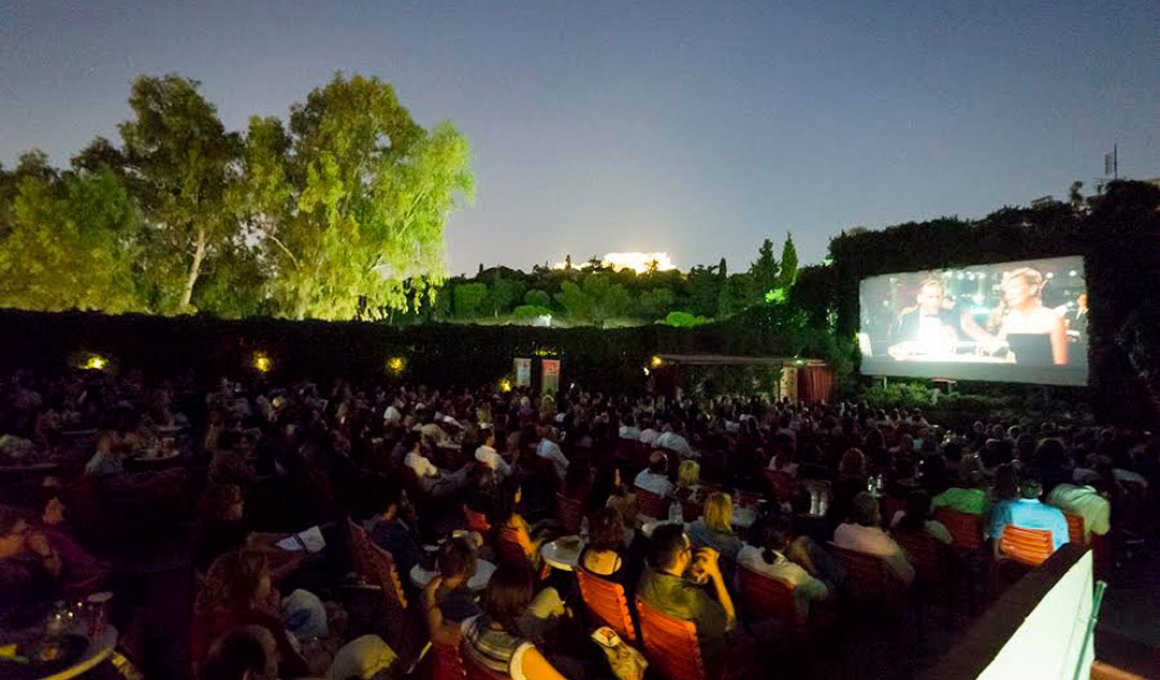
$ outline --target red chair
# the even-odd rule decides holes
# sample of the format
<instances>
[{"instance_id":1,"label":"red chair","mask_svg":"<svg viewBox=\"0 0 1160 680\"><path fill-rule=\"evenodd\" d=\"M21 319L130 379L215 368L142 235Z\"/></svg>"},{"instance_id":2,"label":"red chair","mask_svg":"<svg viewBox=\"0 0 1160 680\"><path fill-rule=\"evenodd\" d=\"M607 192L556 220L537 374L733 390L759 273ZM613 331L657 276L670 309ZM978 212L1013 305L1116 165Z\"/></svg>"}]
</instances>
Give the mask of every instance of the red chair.
<instances>
[{"instance_id":1,"label":"red chair","mask_svg":"<svg viewBox=\"0 0 1160 680\"><path fill-rule=\"evenodd\" d=\"M984 546L984 526L982 517L973 514L965 513L946 508L939 508L933 514L933 519L945 525L953 539L952 546L958 553L968 553L982 550Z\"/></svg>"},{"instance_id":2,"label":"red chair","mask_svg":"<svg viewBox=\"0 0 1160 680\"><path fill-rule=\"evenodd\" d=\"M636 604L640 619L641 636L646 656L653 665L669 680L709 680L702 658L694 622L674 618L649 605L637 597Z\"/></svg>"},{"instance_id":3,"label":"red chair","mask_svg":"<svg viewBox=\"0 0 1160 680\"><path fill-rule=\"evenodd\" d=\"M759 505L759 501L764 498L764 493L757 491L742 489L737 489L733 500L737 507L755 507Z\"/></svg>"},{"instance_id":4,"label":"red chair","mask_svg":"<svg viewBox=\"0 0 1160 680\"><path fill-rule=\"evenodd\" d=\"M624 640L632 644L637 639L636 628L632 620L625 591L622 585L595 575L580 566L575 572L582 598L590 615L602 624L611 628Z\"/></svg>"},{"instance_id":5,"label":"red chair","mask_svg":"<svg viewBox=\"0 0 1160 680\"><path fill-rule=\"evenodd\" d=\"M538 573L535 565L540 561L534 547L527 539L526 535L510 527L504 527L497 532L495 546L497 559L503 564L524 567L537 574L541 580L548 577L551 568L546 564L541 564Z\"/></svg>"},{"instance_id":6,"label":"red chair","mask_svg":"<svg viewBox=\"0 0 1160 680\"><path fill-rule=\"evenodd\" d=\"M664 520L668 519L668 514L671 501L657 494L639 486L635 486L635 490L640 514L647 516L653 519Z\"/></svg>"},{"instance_id":7,"label":"red chair","mask_svg":"<svg viewBox=\"0 0 1160 680\"><path fill-rule=\"evenodd\" d=\"M896 606L902 603L905 592L904 585L891 572L884 559L864 553L843 548L830 543L830 549L846 571L845 586L847 595L856 602L874 602Z\"/></svg>"},{"instance_id":8,"label":"red chair","mask_svg":"<svg viewBox=\"0 0 1160 680\"><path fill-rule=\"evenodd\" d=\"M492 529L491 525L486 515L472 510L464 506L463 513L467 530L477 532L484 536L489 535Z\"/></svg>"},{"instance_id":9,"label":"red chair","mask_svg":"<svg viewBox=\"0 0 1160 680\"><path fill-rule=\"evenodd\" d=\"M703 510L703 504L691 499L681 499L680 502L682 510L682 515L683 521L690 523L701 517Z\"/></svg>"},{"instance_id":10,"label":"red chair","mask_svg":"<svg viewBox=\"0 0 1160 680\"><path fill-rule=\"evenodd\" d=\"M570 498L558 492L555 496L556 500L556 517L563 527L566 532L570 534L579 534L581 530L584 513L583 502L577 499Z\"/></svg>"},{"instance_id":11,"label":"red chair","mask_svg":"<svg viewBox=\"0 0 1160 680\"><path fill-rule=\"evenodd\" d=\"M1085 545L1089 542L1086 536L1085 520L1082 516L1064 512L1067 521L1069 534L1069 541L1077 545Z\"/></svg>"},{"instance_id":12,"label":"red chair","mask_svg":"<svg viewBox=\"0 0 1160 680\"><path fill-rule=\"evenodd\" d=\"M1008 524L1004 529L999 546L1000 552L1018 563L1033 567L1038 566L1047 560L1054 552L1054 545L1051 532L1046 530L1027 529Z\"/></svg>"},{"instance_id":13,"label":"red chair","mask_svg":"<svg viewBox=\"0 0 1160 680\"><path fill-rule=\"evenodd\" d=\"M427 680L465 680L466 672L459 650L458 645L440 644L431 642L431 662L427 676Z\"/></svg>"},{"instance_id":14,"label":"red chair","mask_svg":"<svg viewBox=\"0 0 1160 680\"><path fill-rule=\"evenodd\" d=\"M799 614L795 601L794 586L787 582L757 572L743 565L739 565L737 572L740 592L740 603L746 616L751 622L773 619L782 623L790 630L799 631L806 622Z\"/></svg>"},{"instance_id":15,"label":"red chair","mask_svg":"<svg viewBox=\"0 0 1160 680\"><path fill-rule=\"evenodd\" d=\"M884 512L883 517L885 526L890 526L896 514L901 511L905 511L906 507L906 499L889 496L884 496L883 501Z\"/></svg>"},{"instance_id":16,"label":"red chair","mask_svg":"<svg viewBox=\"0 0 1160 680\"><path fill-rule=\"evenodd\" d=\"M949 547L925 532L917 533L901 531L893 531L892 536L906 552L909 560L916 572L916 585L920 596L927 601L945 603L946 607L948 630L953 625L955 608L954 570ZM925 626L922 621L925 612L920 603L918 611L919 620L920 645L924 643L923 635ZM931 597L937 591L942 597Z\"/></svg>"},{"instance_id":17,"label":"red chair","mask_svg":"<svg viewBox=\"0 0 1160 680\"><path fill-rule=\"evenodd\" d=\"M420 635L419 622L408 607L408 601L392 555L372 542L363 528L352 521L349 525L352 554L352 563L365 582L366 586L357 586L358 590L368 588L380 594L378 605L385 605L387 610L388 642L404 656L416 650L415 646ZM380 607L376 606L373 618L377 619Z\"/></svg>"}]
</instances>

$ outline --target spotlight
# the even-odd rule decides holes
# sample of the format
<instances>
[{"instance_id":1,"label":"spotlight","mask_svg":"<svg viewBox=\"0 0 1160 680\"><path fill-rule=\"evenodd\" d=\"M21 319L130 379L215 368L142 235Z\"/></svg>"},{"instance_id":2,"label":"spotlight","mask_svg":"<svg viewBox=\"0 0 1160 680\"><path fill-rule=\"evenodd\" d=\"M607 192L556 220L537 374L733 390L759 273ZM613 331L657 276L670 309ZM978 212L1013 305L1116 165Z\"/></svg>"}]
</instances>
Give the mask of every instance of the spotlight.
<instances>
[{"instance_id":1,"label":"spotlight","mask_svg":"<svg viewBox=\"0 0 1160 680\"><path fill-rule=\"evenodd\" d=\"M266 353L261 351L257 351L253 354L252 365L254 369L262 373L268 373L272 368L272 361Z\"/></svg>"},{"instance_id":2,"label":"spotlight","mask_svg":"<svg viewBox=\"0 0 1160 680\"><path fill-rule=\"evenodd\" d=\"M661 367L664 363L663 357L656 355L651 358L651 365L653 368L657 368Z\"/></svg>"},{"instance_id":3,"label":"spotlight","mask_svg":"<svg viewBox=\"0 0 1160 680\"><path fill-rule=\"evenodd\" d=\"M104 370L108 363L107 359L99 355L93 354L88 357L81 367L86 370L93 370L100 371Z\"/></svg>"},{"instance_id":4,"label":"spotlight","mask_svg":"<svg viewBox=\"0 0 1160 680\"><path fill-rule=\"evenodd\" d=\"M397 356L395 357L391 357L387 362L387 368L391 373L398 374L402 373L406 365L405 358Z\"/></svg>"}]
</instances>

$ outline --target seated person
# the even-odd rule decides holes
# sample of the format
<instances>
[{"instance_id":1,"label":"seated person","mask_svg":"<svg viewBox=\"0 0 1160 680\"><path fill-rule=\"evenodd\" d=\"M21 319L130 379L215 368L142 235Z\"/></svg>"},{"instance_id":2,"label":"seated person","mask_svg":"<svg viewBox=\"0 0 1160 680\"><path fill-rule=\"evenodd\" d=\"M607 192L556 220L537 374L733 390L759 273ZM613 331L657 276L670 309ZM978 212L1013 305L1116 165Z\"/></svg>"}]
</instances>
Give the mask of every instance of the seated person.
<instances>
[{"instance_id":1,"label":"seated person","mask_svg":"<svg viewBox=\"0 0 1160 680\"><path fill-rule=\"evenodd\" d=\"M540 439L536 447L536 455L553 463L559 480L563 480L566 474L570 463L555 440L556 436L551 425L544 424L537 427L536 431Z\"/></svg>"},{"instance_id":2,"label":"seated person","mask_svg":"<svg viewBox=\"0 0 1160 680\"><path fill-rule=\"evenodd\" d=\"M944 507L960 512L980 516L987 516L990 509L990 503L987 492L984 487L985 479L982 462L978 454L964 455L959 464L959 482L931 499L932 509Z\"/></svg>"},{"instance_id":3,"label":"seated person","mask_svg":"<svg viewBox=\"0 0 1160 680\"><path fill-rule=\"evenodd\" d=\"M474 458L484 468L492 473L495 482L501 481L511 475L512 469L494 448L495 442L494 430L488 428L485 442L475 450Z\"/></svg>"},{"instance_id":4,"label":"seated person","mask_svg":"<svg viewBox=\"0 0 1160 680\"><path fill-rule=\"evenodd\" d=\"M101 432L96 441L96 451L86 464L83 474L88 477L105 477L117 475L123 472L123 459L116 433L110 429Z\"/></svg>"},{"instance_id":5,"label":"seated person","mask_svg":"<svg viewBox=\"0 0 1160 680\"><path fill-rule=\"evenodd\" d=\"M674 490L674 486L667 476L667 459L662 451L653 451L650 455L647 468L641 471L634 480L634 486L649 491L664 498L670 496Z\"/></svg>"},{"instance_id":6,"label":"seated person","mask_svg":"<svg viewBox=\"0 0 1160 680\"><path fill-rule=\"evenodd\" d=\"M457 494L468 485L470 472L475 465L475 461L470 461L458 470L453 472L444 471L437 467L425 454L421 437L411 432L403 442L408 451L404 459L404 465L412 470L420 487L427 494L434 498L443 498Z\"/></svg>"},{"instance_id":7,"label":"seated person","mask_svg":"<svg viewBox=\"0 0 1160 680\"><path fill-rule=\"evenodd\" d=\"M209 651L207 658L198 675L203 680L260 680L276 678L278 673L277 643L270 631L263 627L255 625L245 625L233 629L214 642Z\"/></svg>"},{"instance_id":8,"label":"seated person","mask_svg":"<svg viewBox=\"0 0 1160 680\"><path fill-rule=\"evenodd\" d=\"M672 617L694 622L704 658L708 666L713 667L728 650L729 634L736 627L737 619L733 601L720 570L715 551L709 548L703 548L694 553L692 545L681 524L662 524L655 529L651 537L651 561L644 569L637 586L637 595L642 601ZM711 597L704 587L686 578L686 573L693 577L706 579L717 598Z\"/></svg>"},{"instance_id":9,"label":"seated person","mask_svg":"<svg viewBox=\"0 0 1160 680\"><path fill-rule=\"evenodd\" d=\"M915 534L924 533L933 537L945 545L950 545L953 539L947 527L940 522L930 519L931 500L929 494L924 490L919 489L910 492L907 498L906 508L895 513L891 521L891 529Z\"/></svg>"},{"instance_id":10,"label":"seated person","mask_svg":"<svg viewBox=\"0 0 1160 680\"><path fill-rule=\"evenodd\" d=\"M1110 531L1111 499L1111 490L1114 486L1114 482L1109 483L1108 478L1097 475L1087 484L1060 483L1048 494L1048 503L1068 513L1080 516L1084 519L1085 540L1090 540L1090 534L1105 535Z\"/></svg>"},{"instance_id":11,"label":"seated person","mask_svg":"<svg viewBox=\"0 0 1160 680\"><path fill-rule=\"evenodd\" d=\"M244 499L241 487L235 484L209 484L203 492L199 503L198 512L199 516L194 533L193 558L195 570L203 574L218 556L244 546L250 529L244 518Z\"/></svg>"},{"instance_id":12,"label":"seated person","mask_svg":"<svg viewBox=\"0 0 1160 680\"><path fill-rule=\"evenodd\" d=\"M40 602L50 602L54 599L86 595L98 588L103 577L102 565L67 535L50 527L37 526L14 509L0 505L0 620L7 614L18 615L20 607Z\"/></svg>"},{"instance_id":13,"label":"seated person","mask_svg":"<svg viewBox=\"0 0 1160 680\"><path fill-rule=\"evenodd\" d=\"M994 553L997 559L1005 559L1000 552L1000 542L1005 526L1010 525L1026 529L1047 530L1052 534L1053 550L1057 550L1069 540L1069 532L1066 518L1060 508L1041 503L1042 487L1037 480L1027 479L1020 486L1020 499L1014 500L1002 501L995 506L989 522L988 534L993 540Z\"/></svg>"},{"instance_id":14,"label":"seated person","mask_svg":"<svg viewBox=\"0 0 1160 680\"><path fill-rule=\"evenodd\" d=\"M700 465L694 460L683 460L679 466L677 483L674 492L674 496L683 501L699 502L701 500Z\"/></svg>"},{"instance_id":15,"label":"seated person","mask_svg":"<svg viewBox=\"0 0 1160 680\"><path fill-rule=\"evenodd\" d=\"M636 494L623 484L619 468L610 464L598 468L595 477L591 501L599 501L600 505L593 508L607 507L616 509L620 514L625 525L629 527L634 526L639 513L639 509ZM607 495L605 499L599 500L604 495L607 488Z\"/></svg>"},{"instance_id":16,"label":"seated person","mask_svg":"<svg viewBox=\"0 0 1160 680\"><path fill-rule=\"evenodd\" d=\"M529 525L522 515L521 504L523 499L521 486L515 478L509 478L500 484L497 492L496 513L491 525L503 536L507 536L519 544L523 549L533 567L537 569L541 566L540 548L545 542L554 538L558 533L558 524L553 520L542 520L534 526Z\"/></svg>"},{"instance_id":17,"label":"seated person","mask_svg":"<svg viewBox=\"0 0 1160 680\"><path fill-rule=\"evenodd\" d=\"M441 582L435 593L435 600L441 611L444 619L454 624L481 613L474 594L468 586L470 579L475 575L478 557L474 542L466 537L460 536L450 538L441 545L437 558L437 568Z\"/></svg>"},{"instance_id":18,"label":"seated person","mask_svg":"<svg viewBox=\"0 0 1160 680\"><path fill-rule=\"evenodd\" d=\"M714 492L706 499L703 516L692 523L688 529L688 534L695 547L708 547L715 551L730 564L734 563L743 544L740 538L734 533L732 524L733 508L731 495L720 492Z\"/></svg>"},{"instance_id":19,"label":"seated person","mask_svg":"<svg viewBox=\"0 0 1160 680\"><path fill-rule=\"evenodd\" d=\"M945 294L942 283L938 279L931 277L922 282L916 295L916 305L903 310L891 333L891 345L888 349L889 356L901 360L923 355L955 353L959 337L958 325L952 312L944 307Z\"/></svg>"},{"instance_id":20,"label":"seated person","mask_svg":"<svg viewBox=\"0 0 1160 680\"><path fill-rule=\"evenodd\" d=\"M833 544L838 547L875 556L884 559L892 574L905 584L910 584L915 579L915 572L902 549L881 527L881 520L878 501L867 492L862 492L854 497L851 510L851 521L839 525L834 533Z\"/></svg>"},{"instance_id":21,"label":"seated person","mask_svg":"<svg viewBox=\"0 0 1160 680\"><path fill-rule=\"evenodd\" d=\"M415 564L427 565L428 561L419 539L412 520L413 511L402 488L397 484L388 484L383 487L382 509L371 530L370 537L375 544L391 554L401 579L405 582L409 582L408 575Z\"/></svg>"},{"instance_id":22,"label":"seated person","mask_svg":"<svg viewBox=\"0 0 1160 680\"><path fill-rule=\"evenodd\" d=\"M619 513L615 508L607 507L598 511L591 519L589 531L589 539L579 557L579 565L586 571L602 578L622 584L627 588L634 584L639 573L639 569L630 558L627 549L626 537L631 539L632 533L627 531Z\"/></svg>"},{"instance_id":23,"label":"seated person","mask_svg":"<svg viewBox=\"0 0 1160 680\"><path fill-rule=\"evenodd\" d=\"M799 622L804 622L808 617L811 602L821 601L830 597L831 591L827 584L787 557L794 538L791 521L785 517L776 517L757 527L759 546L744 545L738 556L738 563L743 567L772 578L786 582L794 587L795 603Z\"/></svg>"},{"instance_id":24,"label":"seated person","mask_svg":"<svg viewBox=\"0 0 1160 680\"><path fill-rule=\"evenodd\" d=\"M587 503L588 497L592 490L592 474L590 465L581 457L571 463L564 477L561 492L564 497L579 501L583 504Z\"/></svg>"},{"instance_id":25,"label":"seated person","mask_svg":"<svg viewBox=\"0 0 1160 680\"><path fill-rule=\"evenodd\" d=\"M537 608L539 599L551 599L543 593L555 594L553 589L546 589L534 598L534 575L527 570L516 566L500 565L484 590L482 605L483 613L469 618L457 625L444 619L441 609L436 602L436 594L442 585L440 577L436 576L424 590L422 595L430 637L433 644L459 645L461 653L478 665L498 674L530 680L560 680L564 678L547 659L543 651L529 638L524 629L529 612Z\"/></svg>"},{"instance_id":26,"label":"seated person","mask_svg":"<svg viewBox=\"0 0 1160 680\"><path fill-rule=\"evenodd\" d=\"M279 674L286 677L300 677L309 675L311 668L295 649L279 613L280 597L273 587L265 553L258 550L241 549L227 553L215 560L208 570L204 584L196 599L190 633L192 656L195 666L208 661L210 649L215 641L239 626L255 625L267 630L274 639L280 657Z\"/></svg>"}]
</instances>

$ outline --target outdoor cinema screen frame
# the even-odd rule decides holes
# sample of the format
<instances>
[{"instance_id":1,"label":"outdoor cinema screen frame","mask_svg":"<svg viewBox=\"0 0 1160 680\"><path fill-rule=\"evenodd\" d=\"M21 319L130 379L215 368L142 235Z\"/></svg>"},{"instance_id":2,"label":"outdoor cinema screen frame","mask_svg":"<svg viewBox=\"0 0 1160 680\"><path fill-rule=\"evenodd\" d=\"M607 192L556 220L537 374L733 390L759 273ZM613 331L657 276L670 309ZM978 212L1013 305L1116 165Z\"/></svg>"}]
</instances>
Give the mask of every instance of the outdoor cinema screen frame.
<instances>
[{"instance_id":1,"label":"outdoor cinema screen frame","mask_svg":"<svg viewBox=\"0 0 1160 680\"><path fill-rule=\"evenodd\" d=\"M1087 385L1088 312L1086 286L1082 256L1065 257L972 265L958 268L887 274L863 279L859 283L860 317L858 340L862 355L861 372L865 375L1012 382L1078 386Z\"/></svg>"}]
</instances>

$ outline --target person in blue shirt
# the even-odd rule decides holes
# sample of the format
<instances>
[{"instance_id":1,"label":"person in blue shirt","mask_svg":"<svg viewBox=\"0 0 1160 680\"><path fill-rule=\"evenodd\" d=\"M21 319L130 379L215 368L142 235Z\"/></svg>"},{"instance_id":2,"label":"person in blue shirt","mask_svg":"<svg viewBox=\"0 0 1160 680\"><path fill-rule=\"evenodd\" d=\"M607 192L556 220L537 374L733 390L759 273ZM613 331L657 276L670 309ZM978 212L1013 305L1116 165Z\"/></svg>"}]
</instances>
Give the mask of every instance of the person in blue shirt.
<instances>
[{"instance_id":1,"label":"person in blue shirt","mask_svg":"<svg viewBox=\"0 0 1160 680\"><path fill-rule=\"evenodd\" d=\"M999 557L999 543L1006 525L1013 525L1024 529L1045 530L1050 531L1053 539L1053 552L1069 541L1068 525L1063 512L1056 507L1042 503L1040 499L1043 490L1041 484L1036 480L1025 480L1020 487L1020 498L1000 501L993 510L990 518L988 536L993 539L995 554Z\"/></svg>"}]
</instances>

